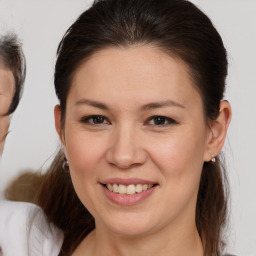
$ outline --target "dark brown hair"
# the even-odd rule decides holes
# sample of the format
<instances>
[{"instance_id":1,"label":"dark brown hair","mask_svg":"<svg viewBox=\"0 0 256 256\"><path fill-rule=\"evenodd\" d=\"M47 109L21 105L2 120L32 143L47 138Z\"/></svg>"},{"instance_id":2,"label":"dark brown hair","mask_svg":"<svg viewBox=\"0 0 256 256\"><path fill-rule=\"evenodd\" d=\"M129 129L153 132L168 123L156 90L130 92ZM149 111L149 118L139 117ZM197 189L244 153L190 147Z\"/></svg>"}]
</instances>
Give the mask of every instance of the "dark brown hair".
<instances>
[{"instance_id":1,"label":"dark brown hair","mask_svg":"<svg viewBox=\"0 0 256 256\"><path fill-rule=\"evenodd\" d=\"M167 53L182 59L188 66L191 77L203 100L206 120L213 120L217 118L219 111L219 104L223 97L227 72L227 60L226 51L220 36L207 16L188 0L99 0L94 2L93 6L82 14L67 31L59 45L55 70L55 90L60 103L62 114L61 120L64 127L65 121L65 115L66 101L74 73L79 65L97 51L107 47L128 47L134 45L146 45L150 44L158 47ZM64 159L63 153L59 152L49 171L40 192L39 203L46 213L49 219L64 231L64 241L60 255L70 255L81 241L94 227L94 220L79 200L74 190L69 173L63 171L61 165ZM196 207L196 224L204 245L204 254L219 256L223 246L222 231L226 223L228 186L226 178L225 169L221 167L220 161L217 156L217 161L213 163L204 163Z\"/></svg>"},{"instance_id":2,"label":"dark brown hair","mask_svg":"<svg viewBox=\"0 0 256 256\"><path fill-rule=\"evenodd\" d=\"M13 97L12 102L6 115L9 115L13 113L16 109L19 103L23 89L23 85L25 80L26 72L26 64L25 57L22 50L21 44L18 39L16 35L13 33L9 33L5 35L0 37L0 61L6 68L11 70L13 74L15 82L15 92Z\"/></svg>"}]
</instances>

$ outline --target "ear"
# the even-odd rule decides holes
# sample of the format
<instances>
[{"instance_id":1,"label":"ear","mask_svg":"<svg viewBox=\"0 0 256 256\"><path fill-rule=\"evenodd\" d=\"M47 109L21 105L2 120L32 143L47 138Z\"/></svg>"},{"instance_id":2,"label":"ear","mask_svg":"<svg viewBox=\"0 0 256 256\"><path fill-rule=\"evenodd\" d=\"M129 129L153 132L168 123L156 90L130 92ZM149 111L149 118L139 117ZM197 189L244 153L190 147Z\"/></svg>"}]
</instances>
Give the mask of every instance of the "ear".
<instances>
[{"instance_id":1,"label":"ear","mask_svg":"<svg viewBox=\"0 0 256 256\"><path fill-rule=\"evenodd\" d=\"M54 108L55 125L55 128L57 132L62 143L63 145L64 143L64 138L62 130L61 121L61 109L59 105L56 105Z\"/></svg>"},{"instance_id":2,"label":"ear","mask_svg":"<svg viewBox=\"0 0 256 256\"><path fill-rule=\"evenodd\" d=\"M207 162L211 160L212 156L217 156L220 152L224 144L227 133L228 127L230 123L231 119L231 107L228 101L221 101L220 103L219 110L219 114L216 120L211 121L210 126L210 130L208 139L207 146L205 153L204 160Z\"/></svg>"}]
</instances>

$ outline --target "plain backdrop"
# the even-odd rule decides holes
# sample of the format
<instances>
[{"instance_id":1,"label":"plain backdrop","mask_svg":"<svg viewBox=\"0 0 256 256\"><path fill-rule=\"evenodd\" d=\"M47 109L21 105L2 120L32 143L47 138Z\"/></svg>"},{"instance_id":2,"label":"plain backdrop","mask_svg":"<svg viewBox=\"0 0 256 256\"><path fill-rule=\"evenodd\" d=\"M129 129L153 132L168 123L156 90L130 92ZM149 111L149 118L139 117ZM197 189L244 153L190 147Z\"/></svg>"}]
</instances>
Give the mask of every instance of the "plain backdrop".
<instances>
[{"instance_id":1,"label":"plain backdrop","mask_svg":"<svg viewBox=\"0 0 256 256\"><path fill-rule=\"evenodd\" d=\"M82 11L89 7L92 1L78 0L0 0L0 35L11 30L16 32L22 40L27 62L27 75L23 97L18 109L13 116L11 125L0 167L0 188L1 192L9 182L22 171L45 169L49 164L59 145L59 141L54 128L53 109L57 101L54 93L53 82L53 74L56 50L58 44L66 30ZM193 0L197 5L209 15L222 37L229 54L229 74L227 82L226 98L230 101L233 111L233 116L226 143L224 148L231 187L231 220L228 236L229 240L229 252L241 256L256 256L256 250L256 193L256 151L255 147L256 141L256 104L255 100L256 90L256 28L256 0Z\"/></svg>"}]
</instances>

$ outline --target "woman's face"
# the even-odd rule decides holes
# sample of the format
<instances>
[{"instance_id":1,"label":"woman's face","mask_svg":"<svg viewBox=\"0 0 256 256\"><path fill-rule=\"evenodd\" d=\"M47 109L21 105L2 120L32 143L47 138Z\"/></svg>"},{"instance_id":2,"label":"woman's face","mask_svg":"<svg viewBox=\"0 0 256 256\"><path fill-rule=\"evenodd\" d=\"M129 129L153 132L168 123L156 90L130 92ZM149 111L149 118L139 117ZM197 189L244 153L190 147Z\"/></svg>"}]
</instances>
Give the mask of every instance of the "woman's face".
<instances>
[{"instance_id":1,"label":"woman's face","mask_svg":"<svg viewBox=\"0 0 256 256\"><path fill-rule=\"evenodd\" d=\"M140 46L120 49L116 48L103 49L95 54L78 68L74 75L67 101L65 125L62 136L66 156L69 162L71 176L78 197L95 218L97 227L122 235L133 236L152 233L167 228L182 228L195 225L195 210L201 172L204 161L208 161L211 154L207 146L210 132L205 122L201 97L195 88L189 75L187 66L179 58L174 58L151 46ZM58 128L59 116L59 109L55 113Z\"/></svg>"},{"instance_id":2,"label":"woman's face","mask_svg":"<svg viewBox=\"0 0 256 256\"><path fill-rule=\"evenodd\" d=\"M10 117L6 114L8 111L10 107L14 93L15 87L15 83L12 71L7 69L0 63L0 156L2 153L6 136L7 135L10 122Z\"/></svg>"}]
</instances>

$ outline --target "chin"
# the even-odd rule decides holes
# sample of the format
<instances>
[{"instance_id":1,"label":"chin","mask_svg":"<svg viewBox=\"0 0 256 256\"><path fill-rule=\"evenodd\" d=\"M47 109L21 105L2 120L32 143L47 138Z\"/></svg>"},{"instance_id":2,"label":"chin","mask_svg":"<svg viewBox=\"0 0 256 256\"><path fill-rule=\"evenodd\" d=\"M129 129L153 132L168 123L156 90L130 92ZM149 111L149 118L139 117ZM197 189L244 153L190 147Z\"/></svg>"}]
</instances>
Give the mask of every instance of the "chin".
<instances>
[{"instance_id":1,"label":"chin","mask_svg":"<svg viewBox=\"0 0 256 256\"><path fill-rule=\"evenodd\" d=\"M151 219L145 218L145 214L127 214L123 213L122 212L121 217L116 216L116 218L108 219L105 224L109 230L116 234L120 236L135 238L136 237L140 237L149 233L152 232L154 224L153 226L152 223L154 222L149 220Z\"/></svg>"}]
</instances>

